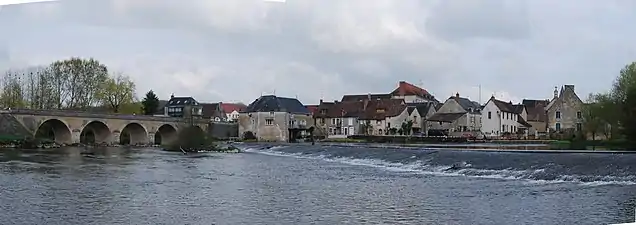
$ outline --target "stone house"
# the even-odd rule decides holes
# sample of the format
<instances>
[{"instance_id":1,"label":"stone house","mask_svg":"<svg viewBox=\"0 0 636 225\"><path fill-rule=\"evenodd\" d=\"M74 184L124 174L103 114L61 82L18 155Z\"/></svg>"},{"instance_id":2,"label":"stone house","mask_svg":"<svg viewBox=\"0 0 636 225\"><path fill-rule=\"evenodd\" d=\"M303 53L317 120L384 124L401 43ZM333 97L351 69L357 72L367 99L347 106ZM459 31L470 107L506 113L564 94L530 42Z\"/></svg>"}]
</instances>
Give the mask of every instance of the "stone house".
<instances>
[{"instance_id":1,"label":"stone house","mask_svg":"<svg viewBox=\"0 0 636 225\"><path fill-rule=\"evenodd\" d=\"M164 114L170 117L181 117L183 118L198 117L202 116L202 107L199 102L192 97L176 97L172 94L171 97L164 106Z\"/></svg>"},{"instance_id":2,"label":"stone house","mask_svg":"<svg viewBox=\"0 0 636 225\"><path fill-rule=\"evenodd\" d=\"M361 130L366 130L363 132L372 135L379 135L396 134L392 132L401 129L402 123L407 122L410 118L407 108L407 106L403 99L381 99L377 100L372 100L364 101L364 111L360 114L359 118Z\"/></svg>"},{"instance_id":3,"label":"stone house","mask_svg":"<svg viewBox=\"0 0 636 225\"><path fill-rule=\"evenodd\" d=\"M523 99L522 104L526 107L527 113L526 121L531 125L528 131L528 135L532 137L538 138L547 135L547 117L546 108L550 101L548 100L539 100Z\"/></svg>"},{"instance_id":4,"label":"stone house","mask_svg":"<svg viewBox=\"0 0 636 225\"><path fill-rule=\"evenodd\" d=\"M574 89L574 85L563 85L560 91L557 91L557 87L555 87L553 99L550 102L545 109L547 112L547 127L549 131L554 131L558 132L565 131L578 131L582 130L583 117L582 116L583 102L577 95Z\"/></svg>"},{"instance_id":5,"label":"stone house","mask_svg":"<svg viewBox=\"0 0 636 225\"><path fill-rule=\"evenodd\" d=\"M279 97L274 95L268 95L260 97L247 106L245 110L240 112L238 121L239 129L239 135L244 138L249 132L255 136L259 141L282 141L286 142L293 141L303 134L306 134L306 130L313 126L313 119L309 110L298 100L294 98Z\"/></svg>"},{"instance_id":6,"label":"stone house","mask_svg":"<svg viewBox=\"0 0 636 225\"><path fill-rule=\"evenodd\" d=\"M427 119L434 115L436 111L435 107L435 103L431 102L426 102L424 103L407 103L407 110L410 117L413 122L412 133L415 134L420 133L427 134L427 128L426 123Z\"/></svg>"},{"instance_id":7,"label":"stone house","mask_svg":"<svg viewBox=\"0 0 636 225\"><path fill-rule=\"evenodd\" d=\"M460 97L459 92L454 96L449 97L437 111L434 115L430 117L427 121L428 130L432 130L436 132L441 132L448 134L462 132L473 132L475 131L480 132L482 123L481 112L482 108L480 104L465 98Z\"/></svg>"},{"instance_id":8,"label":"stone house","mask_svg":"<svg viewBox=\"0 0 636 225\"><path fill-rule=\"evenodd\" d=\"M314 113L316 128L326 135L327 138L345 138L350 135L359 134L360 126L358 119L360 115L364 112L366 101L334 102L323 102L322 100L316 109L316 113Z\"/></svg>"},{"instance_id":9,"label":"stone house","mask_svg":"<svg viewBox=\"0 0 636 225\"><path fill-rule=\"evenodd\" d=\"M499 100L492 96L484 106L481 112L482 122L481 132L487 136L501 136L505 134L520 134L527 135L527 130L532 126L526 122L524 117L528 114L527 113L524 105L515 105L510 102L506 102Z\"/></svg>"}]
</instances>

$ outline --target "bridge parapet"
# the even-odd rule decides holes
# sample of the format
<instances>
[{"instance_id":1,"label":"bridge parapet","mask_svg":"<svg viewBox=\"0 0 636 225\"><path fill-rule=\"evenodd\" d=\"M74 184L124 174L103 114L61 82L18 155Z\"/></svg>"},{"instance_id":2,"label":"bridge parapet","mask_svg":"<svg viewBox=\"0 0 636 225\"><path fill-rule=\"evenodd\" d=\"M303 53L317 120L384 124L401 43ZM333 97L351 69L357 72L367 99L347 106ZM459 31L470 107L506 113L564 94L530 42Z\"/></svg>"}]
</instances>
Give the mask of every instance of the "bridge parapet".
<instances>
[{"instance_id":1,"label":"bridge parapet","mask_svg":"<svg viewBox=\"0 0 636 225\"><path fill-rule=\"evenodd\" d=\"M21 109L11 109L9 110L0 110L0 113L6 114L21 115L48 116L55 117L55 116L70 117L96 118L103 119L135 120L148 121L175 122L177 123L187 121L183 118L142 115L117 114L101 113L86 112L78 111L56 110L43 110ZM209 120L203 119L196 119L194 122L198 124L211 122Z\"/></svg>"}]
</instances>

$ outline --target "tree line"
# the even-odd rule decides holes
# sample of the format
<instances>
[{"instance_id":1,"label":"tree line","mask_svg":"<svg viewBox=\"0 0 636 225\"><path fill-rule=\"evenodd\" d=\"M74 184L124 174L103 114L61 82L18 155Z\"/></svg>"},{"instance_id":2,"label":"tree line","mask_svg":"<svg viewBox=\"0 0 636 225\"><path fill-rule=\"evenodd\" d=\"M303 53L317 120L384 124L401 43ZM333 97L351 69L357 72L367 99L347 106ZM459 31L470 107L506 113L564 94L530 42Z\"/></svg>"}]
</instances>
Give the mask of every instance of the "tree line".
<instances>
[{"instance_id":1,"label":"tree line","mask_svg":"<svg viewBox=\"0 0 636 225\"><path fill-rule=\"evenodd\" d=\"M129 77L122 73L109 71L107 66L92 58L87 59L74 57L73 58L55 61L48 65L6 71L0 78L0 107L17 109L70 110L88 111L97 110L115 113L140 114L152 114L156 108L151 110L136 99L136 85ZM151 90L151 99L144 99L144 103L158 106L159 101Z\"/></svg>"},{"instance_id":2,"label":"tree line","mask_svg":"<svg viewBox=\"0 0 636 225\"><path fill-rule=\"evenodd\" d=\"M583 111L584 122L584 130L593 137L601 136L607 139L617 139L624 140L629 146L636 147L636 62L632 62L621 69L619 75L614 81L610 90L599 93L593 93L589 95Z\"/></svg>"}]
</instances>

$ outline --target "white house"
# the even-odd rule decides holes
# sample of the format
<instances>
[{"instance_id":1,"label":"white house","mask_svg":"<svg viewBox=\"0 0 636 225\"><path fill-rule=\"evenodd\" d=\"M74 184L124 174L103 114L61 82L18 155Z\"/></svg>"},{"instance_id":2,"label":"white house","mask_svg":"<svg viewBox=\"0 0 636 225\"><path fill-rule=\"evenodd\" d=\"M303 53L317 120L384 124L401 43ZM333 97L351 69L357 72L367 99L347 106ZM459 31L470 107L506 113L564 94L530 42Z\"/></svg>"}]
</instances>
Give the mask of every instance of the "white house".
<instances>
[{"instance_id":1,"label":"white house","mask_svg":"<svg viewBox=\"0 0 636 225\"><path fill-rule=\"evenodd\" d=\"M481 131L487 136L500 136L506 134L523 134L527 135L527 128L531 127L525 120L524 116L528 114L524 105L514 105L510 102L505 102L497 99L493 96L488 101L481 112L482 116L482 124Z\"/></svg>"},{"instance_id":2,"label":"white house","mask_svg":"<svg viewBox=\"0 0 636 225\"><path fill-rule=\"evenodd\" d=\"M233 122L238 120L240 113L240 112L246 108L246 106L240 103L224 103L220 103L222 111L226 114L225 115L227 121Z\"/></svg>"}]
</instances>

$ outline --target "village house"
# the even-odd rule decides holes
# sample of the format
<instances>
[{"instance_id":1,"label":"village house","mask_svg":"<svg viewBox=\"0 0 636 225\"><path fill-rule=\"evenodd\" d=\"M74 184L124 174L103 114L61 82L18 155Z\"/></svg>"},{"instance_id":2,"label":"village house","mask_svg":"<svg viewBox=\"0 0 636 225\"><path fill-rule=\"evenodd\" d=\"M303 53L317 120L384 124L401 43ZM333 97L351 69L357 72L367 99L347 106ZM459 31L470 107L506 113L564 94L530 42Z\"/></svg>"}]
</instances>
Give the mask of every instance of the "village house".
<instances>
[{"instance_id":1,"label":"village house","mask_svg":"<svg viewBox=\"0 0 636 225\"><path fill-rule=\"evenodd\" d=\"M360 127L358 120L359 116L364 112L365 102L351 101L353 102L323 102L322 100L318 106L314 115L316 127L322 133L326 134L326 138L345 138L350 135L358 134Z\"/></svg>"},{"instance_id":2,"label":"village house","mask_svg":"<svg viewBox=\"0 0 636 225\"><path fill-rule=\"evenodd\" d=\"M396 135L402 127L402 124L407 122L411 119L407 109L407 106L403 99L378 99L372 100L364 101L363 112L358 118L362 128L362 132L371 135Z\"/></svg>"},{"instance_id":3,"label":"village house","mask_svg":"<svg viewBox=\"0 0 636 225\"><path fill-rule=\"evenodd\" d=\"M454 96L452 96L445 101L442 106L438 109L434 115L427 119L427 123L428 129L436 133L441 132L448 135L458 135L463 132L479 132L481 129L481 107L479 103L469 100L470 99L460 97L459 92Z\"/></svg>"},{"instance_id":4,"label":"village house","mask_svg":"<svg viewBox=\"0 0 636 225\"><path fill-rule=\"evenodd\" d=\"M522 104L526 107L527 113L526 121L531 125L528 132L529 136L537 138L542 137L547 135L547 117L546 108L549 103L549 100L539 100L523 99Z\"/></svg>"},{"instance_id":5,"label":"village house","mask_svg":"<svg viewBox=\"0 0 636 225\"><path fill-rule=\"evenodd\" d=\"M185 118L196 117L200 117L202 114L202 106L192 97L176 97L172 94L171 97L164 106L164 115L171 117L180 117Z\"/></svg>"},{"instance_id":6,"label":"village house","mask_svg":"<svg viewBox=\"0 0 636 225\"><path fill-rule=\"evenodd\" d=\"M387 94L380 94L344 95L341 100L342 102L355 101L360 101L369 100L369 98L373 100L388 99L403 99L405 103L420 103L429 102L440 103L437 99L427 91L424 89L416 86L405 81L401 81L398 83L398 87L391 92Z\"/></svg>"},{"instance_id":7,"label":"village house","mask_svg":"<svg viewBox=\"0 0 636 225\"><path fill-rule=\"evenodd\" d=\"M239 117L240 111L244 110L247 106L243 104L239 103L224 103L220 103L222 111L225 113L225 117L228 122L235 122L237 121Z\"/></svg>"},{"instance_id":8,"label":"village house","mask_svg":"<svg viewBox=\"0 0 636 225\"><path fill-rule=\"evenodd\" d=\"M202 118L217 122L223 121L227 121L227 118L221 106L221 103L201 103L202 111Z\"/></svg>"},{"instance_id":9,"label":"village house","mask_svg":"<svg viewBox=\"0 0 636 225\"><path fill-rule=\"evenodd\" d=\"M427 119L434 115L436 111L434 102L426 102L424 103L407 103L407 110L410 117L413 122L412 133L415 134L427 134L427 128L426 123Z\"/></svg>"},{"instance_id":10,"label":"village house","mask_svg":"<svg viewBox=\"0 0 636 225\"><path fill-rule=\"evenodd\" d=\"M547 112L547 128L551 131L561 132L564 131L582 131L583 116L582 118L583 101L577 96L574 89L574 85L564 85L559 92L556 86L555 88L552 99L545 109Z\"/></svg>"},{"instance_id":11,"label":"village house","mask_svg":"<svg viewBox=\"0 0 636 225\"><path fill-rule=\"evenodd\" d=\"M493 95L484 106L481 112L482 123L481 130L485 136L501 136L513 134L527 135L527 130L532 126L526 122L524 117L527 115L526 109L524 105L513 105L512 102L506 102L499 100L498 101Z\"/></svg>"},{"instance_id":12,"label":"village house","mask_svg":"<svg viewBox=\"0 0 636 225\"><path fill-rule=\"evenodd\" d=\"M244 138L249 135L253 135L258 141L282 141L286 142L295 140L309 128L313 126L313 119L310 112L299 100L292 98L279 97L274 95L267 95L260 97L247 106L239 115L238 126L239 124L239 134Z\"/></svg>"}]
</instances>

